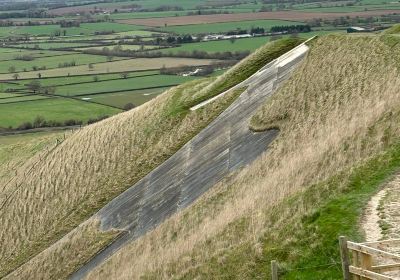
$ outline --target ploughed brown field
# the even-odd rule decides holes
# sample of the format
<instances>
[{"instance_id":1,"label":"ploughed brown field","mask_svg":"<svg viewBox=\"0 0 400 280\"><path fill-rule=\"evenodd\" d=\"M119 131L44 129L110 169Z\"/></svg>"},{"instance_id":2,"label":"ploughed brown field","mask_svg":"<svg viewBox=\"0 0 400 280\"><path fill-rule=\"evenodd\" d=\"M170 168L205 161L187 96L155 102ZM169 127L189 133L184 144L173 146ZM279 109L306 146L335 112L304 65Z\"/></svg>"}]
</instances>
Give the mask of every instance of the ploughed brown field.
<instances>
[{"instance_id":1,"label":"ploughed brown field","mask_svg":"<svg viewBox=\"0 0 400 280\"><path fill-rule=\"evenodd\" d=\"M161 27L166 25L170 26L211 23L232 22L236 21L251 20L274 19L301 21L309 20L315 18L332 19L349 16L350 17L363 17L384 15L398 13L400 14L400 9L397 10L393 9L391 10L385 10L365 11L348 13L308 12L287 11L275 12L240 13L236 14L221 14L209 15L187 16L156 18L133 19L119 20L118 22L130 24L150 26L153 27Z\"/></svg>"}]
</instances>

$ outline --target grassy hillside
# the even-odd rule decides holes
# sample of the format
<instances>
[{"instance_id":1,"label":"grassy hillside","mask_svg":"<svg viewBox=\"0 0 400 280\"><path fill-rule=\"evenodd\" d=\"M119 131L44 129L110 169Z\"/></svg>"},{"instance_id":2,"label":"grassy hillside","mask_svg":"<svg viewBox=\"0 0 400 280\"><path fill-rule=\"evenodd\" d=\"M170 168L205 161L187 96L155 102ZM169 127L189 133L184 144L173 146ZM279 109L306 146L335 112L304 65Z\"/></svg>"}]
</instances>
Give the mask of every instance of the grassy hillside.
<instances>
[{"instance_id":1,"label":"grassy hillside","mask_svg":"<svg viewBox=\"0 0 400 280\"><path fill-rule=\"evenodd\" d=\"M149 234L126 247L91 274L89 279L210 279L265 279L269 277L269 261L276 258L281 265L279 279L341 279L341 273L337 245L337 236L344 233L354 239L362 239L363 233L357 228L363 205L379 186L395 172L400 170L399 126L400 116L400 74L398 60L393 54L399 51L397 47L386 43L386 39L376 36L350 36L334 35L320 38L313 42L307 58L290 79L255 115L250 126L257 131L277 127L282 131L269 151L249 166L225 179L193 206L173 217Z\"/></svg>"},{"instance_id":2,"label":"grassy hillside","mask_svg":"<svg viewBox=\"0 0 400 280\"><path fill-rule=\"evenodd\" d=\"M0 213L0 223L5 227L0 233L2 244L0 250L0 276L15 269L48 247L77 226L114 197L136 182L169 157L220 113L234 100L241 90L233 91L223 97L199 110L193 112L188 109L198 100L202 100L226 90L246 78L272 59L299 43L300 39L291 39L268 44L239 64L224 74L223 78L212 78L194 81L172 89L140 107L113 117L80 130L71 135L56 148L25 164L17 173L23 175L15 177L1 195L0 206L6 197L10 197ZM57 279L64 278L92 254L99 250L111 236L94 231L96 221L89 221L87 226L80 227L69 235L71 242L64 242L57 244L30 261L8 278L28 279L37 278ZM203 90L209 86L209 90ZM37 163L32 165L33 160Z\"/></svg>"},{"instance_id":3,"label":"grassy hillside","mask_svg":"<svg viewBox=\"0 0 400 280\"><path fill-rule=\"evenodd\" d=\"M15 170L19 168L23 163L35 154L55 144L57 138L63 138L63 132L53 132L51 133L40 133L24 135L6 136L0 136L0 186L1 184L0 193L3 191L3 188L11 178L15 175Z\"/></svg>"}]
</instances>

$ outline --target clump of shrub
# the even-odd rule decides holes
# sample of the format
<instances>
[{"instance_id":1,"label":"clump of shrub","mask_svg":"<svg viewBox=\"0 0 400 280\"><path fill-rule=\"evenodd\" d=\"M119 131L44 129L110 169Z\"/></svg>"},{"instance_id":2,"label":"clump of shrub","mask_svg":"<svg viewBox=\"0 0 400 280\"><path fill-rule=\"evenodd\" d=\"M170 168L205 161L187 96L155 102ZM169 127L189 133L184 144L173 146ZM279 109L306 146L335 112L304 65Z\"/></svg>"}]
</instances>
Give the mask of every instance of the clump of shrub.
<instances>
[{"instance_id":1,"label":"clump of shrub","mask_svg":"<svg viewBox=\"0 0 400 280\"><path fill-rule=\"evenodd\" d=\"M15 60L30 61L34 60L34 57L33 56L28 54L23 54L25 55L19 55L14 57Z\"/></svg>"},{"instance_id":2,"label":"clump of shrub","mask_svg":"<svg viewBox=\"0 0 400 280\"><path fill-rule=\"evenodd\" d=\"M23 123L17 127L17 130L25 130L37 128L53 127L70 126L74 126L83 125L84 123L82 120L68 119L64 121L47 120L43 117L42 116L38 116L31 122L28 121ZM110 116L105 115L104 116L100 116L96 118L90 118L87 122L87 124L90 124L95 123L104 119L108 118Z\"/></svg>"},{"instance_id":3,"label":"clump of shrub","mask_svg":"<svg viewBox=\"0 0 400 280\"><path fill-rule=\"evenodd\" d=\"M74 61L70 61L72 62L68 62L60 63L59 62L58 67L61 68L76 66L76 62Z\"/></svg>"}]
</instances>

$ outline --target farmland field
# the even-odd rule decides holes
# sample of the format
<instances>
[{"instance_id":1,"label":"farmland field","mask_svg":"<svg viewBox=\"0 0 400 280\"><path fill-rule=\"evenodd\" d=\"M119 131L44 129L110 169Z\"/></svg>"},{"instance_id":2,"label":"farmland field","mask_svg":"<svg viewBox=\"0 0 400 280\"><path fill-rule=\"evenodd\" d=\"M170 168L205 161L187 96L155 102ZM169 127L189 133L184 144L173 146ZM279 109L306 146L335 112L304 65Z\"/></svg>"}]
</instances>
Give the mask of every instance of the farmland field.
<instances>
[{"instance_id":1,"label":"farmland field","mask_svg":"<svg viewBox=\"0 0 400 280\"><path fill-rule=\"evenodd\" d=\"M47 120L62 121L70 119L85 121L91 118L95 118L106 115L111 115L120 112L118 109L96 104L69 99L61 98L48 98L50 99L35 101L25 102L10 104L0 104L0 127L16 127L22 124L23 122L32 121L39 115Z\"/></svg>"},{"instance_id":2,"label":"farmland field","mask_svg":"<svg viewBox=\"0 0 400 280\"><path fill-rule=\"evenodd\" d=\"M83 65L65 68L57 68L40 71L20 72L20 79L28 79L37 78L38 73L41 73L42 77L56 77L65 76L69 74L72 76L77 75L83 75L122 72L131 71L152 70L159 69L163 66L169 67L173 67L185 65L206 65L211 64L214 60L184 58L170 58L166 57L161 59L153 58L147 58L129 59L104 63L95 64L93 69L89 69L87 65ZM0 74L0 80L13 80L13 74ZM98 56L102 59L106 59L104 57Z\"/></svg>"},{"instance_id":3,"label":"farmland field","mask_svg":"<svg viewBox=\"0 0 400 280\"><path fill-rule=\"evenodd\" d=\"M180 34L207 33L211 31L215 33L224 32L240 29L244 30L248 30L254 27L260 27L264 28L268 30L273 26L280 26L305 24L301 22L280 20L253 20L249 21L230 22L220 23L197 24L182 26L173 26L161 28L162 31L172 32Z\"/></svg>"},{"instance_id":4,"label":"farmland field","mask_svg":"<svg viewBox=\"0 0 400 280\"><path fill-rule=\"evenodd\" d=\"M380 15L391 14L398 12L398 10L395 9L391 10L384 10L368 11L354 12L350 14L342 13L319 12L313 13L308 11L304 12L285 11L273 12L244 13L238 14L228 14L206 15L192 16L172 17L160 18L119 20L118 22L137 25L141 25L155 27L176 26L185 25L204 24L228 22L236 22L252 20L269 20L273 19L281 20L302 21L317 18L333 19L343 17L343 16L360 17L376 16Z\"/></svg>"},{"instance_id":5,"label":"farmland field","mask_svg":"<svg viewBox=\"0 0 400 280\"><path fill-rule=\"evenodd\" d=\"M255 38L249 38L237 39L233 41L227 40L223 40L203 42L196 43L184 44L182 46L173 48L165 49L161 50L161 52L166 53L178 53L181 51L191 52L194 51L205 51L210 53L232 51L230 52L239 51L253 51L261 46L265 44L269 41L270 37L257 37Z\"/></svg>"},{"instance_id":6,"label":"farmland field","mask_svg":"<svg viewBox=\"0 0 400 280\"><path fill-rule=\"evenodd\" d=\"M164 87L164 88L137 90L121 92L104 94L96 95L91 95L81 96L81 98L90 98L89 102L90 101L94 101L94 102L117 107L122 108L128 103L131 103L137 106L141 105L146 102L152 99L156 96L168 89L170 87Z\"/></svg>"},{"instance_id":7,"label":"farmland field","mask_svg":"<svg viewBox=\"0 0 400 280\"><path fill-rule=\"evenodd\" d=\"M244 38L232 40L219 40L213 41L184 44L178 47L159 50L166 54L170 53L177 54L181 51L189 52L198 51L204 51L209 53L222 52L249 51L253 51L270 41L270 37L266 36L264 37L260 37ZM308 38L318 35L321 35L334 32L343 32L343 30L326 31L318 31L306 33L302 33L298 36ZM285 34L283 37L287 37Z\"/></svg>"},{"instance_id":8,"label":"farmland field","mask_svg":"<svg viewBox=\"0 0 400 280\"><path fill-rule=\"evenodd\" d=\"M0 92L0 99L3 99L14 98L22 95L19 94L11 93L8 93Z\"/></svg>"},{"instance_id":9,"label":"farmland field","mask_svg":"<svg viewBox=\"0 0 400 280\"><path fill-rule=\"evenodd\" d=\"M113 49L116 45L106 45L102 46L97 46L91 47L77 48L74 50L83 50L92 49L103 50L101 49L106 48ZM117 45L119 46L123 49L121 50L140 50L142 47L141 45ZM143 48L144 50L148 50L158 48L158 46L147 45L143 45Z\"/></svg>"},{"instance_id":10,"label":"farmland field","mask_svg":"<svg viewBox=\"0 0 400 280\"><path fill-rule=\"evenodd\" d=\"M61 56L44 57L35 59L31 61L16 60L12 60L5 62L0 62L0 73L12 72L8 70L11 66L15 67L15 72L19 72L24 71L25 68L28 71L32 70L32 67L46 67L47 69L56 68L61 64L66 63L74 63L77 65L81 65L91 63L99 63L106 62L107 58L104 56L93 55L72 53L67 55ZM115 58L116 61L122 58ZM67 69L63 69L64 73ZM21 73L21 78L23 75Z\"/></svg>"},{"instance_id":11,"label":"farmland field","mask_svg":"<svg viewBox=\"0 0 400 280\"><path fill-rule=\"evenodd\" d=\"M41 43L37 43L23 44L15 45L16 47L25 48L35 48L37 47L41 49L49 49L66 48L83 47L93 45L95 45L95 43L87 43L85 42L81 43L69 42L65 42L59 41L61 42L54 42L48 43L50 42Z\"/></svg>"},{"instance_id":12,"label":"farmland field","mask_svg":"<svg viewBox=\"0 0 400 280\"><path fill-rule=\"evenodd\" d=\"M116 91L122 91L145 88L156 87L154 86L164 87L176 85L193 79L193 77L186 77L171 75L154 75L156 76L137 77L107 81L103 81L81 84L62 86L57 87L56 95L73 96L86 95L98 93L104 93Z\"/></svg>"},{"instance_id":13,"label":"farmland field","mask_svg":"<svg viewBox=\"0 0 400 280\"><path fill-rule=\"evenodd\" d=\"M121 79L121 75L119 74L112 73L110 74L87 75L81 76L71 76L42 79L40 81L43 86L49 86L53 85L56 86L60 86L70 84L92 83L95 76L98 81L102 81L116 79ZM127 72L127 77L133 77L151 75L159 74L159 71L142 71L140 72ZM34 80L24 80L22 81L17 81L19 84L24 85Z\"/></svg>"},{"instance_id":14,"label":"farmland field","mask_svg":"<svg viewBox=\"0 0 400 280\"><path fill-rule=\"evenodd\" d=\"M140 27L136 25L132 25L116 23L107 22L105 23L83 23L80 27L76 27L62 28L58 25L25 26L0 27L0 36L7 36L21 34L29 34L33 36L47 36L54 35L57 31L61 31L65 30L67 35L86 35L95 34L95 32L106 31L123 32L127 31L131 31L140 29Z\"/></svg>"},{"instance_id":15,"label":"farmland field","mask_svg":"<svg viewBox=\"0 0 400 280\"><path fill-rule=\"evenodd\" d=\"M12 98L0 98L0 104L9 104L18 102L22 102L46 99L50 97L39 95L29 95L23 96L25 95L20 95Z\"/></svg>"}]
</instances>

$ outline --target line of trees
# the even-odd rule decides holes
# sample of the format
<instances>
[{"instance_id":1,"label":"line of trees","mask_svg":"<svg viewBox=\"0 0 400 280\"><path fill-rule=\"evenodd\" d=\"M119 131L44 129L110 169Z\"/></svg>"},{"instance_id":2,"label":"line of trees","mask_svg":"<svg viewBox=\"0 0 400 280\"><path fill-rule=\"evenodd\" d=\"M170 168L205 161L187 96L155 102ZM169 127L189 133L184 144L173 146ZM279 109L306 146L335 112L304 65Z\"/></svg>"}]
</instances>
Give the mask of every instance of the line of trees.
<instances>
[{"instance_id":1,"label":"line of trees","mask_svg":"<svg viewBox=\"0 0 400 280\"><path fill-rule=\"evenodd\" d=\"M186 58L209 59L232 60L239 60L245 57L250 54L250 51L220 52L210 53L203 51L196 50L192 51L165 52L157 51L145 51L143 52L131 50L116 50L104 49L100 50L96 49L88 49L83 51L83 53L88 54L100 55L122 57L150 58L169 57L182 57Z\"/></svg>"},{"instance_id":2,"label":"line of trees","mask_svg":"<svg viewBox=\"0 0 400 280\"><path fill-rule=\"evenodd\" d=\"M302 33L311 32L311 27L308 25L289 25L287 26L275 26L271 27L270 31L274 33L282 32L293 33Z\"/></svg>"},{"instance_id":3,"label":"line of trees","mask_svg":"<svg viewBox=\"0 0 400 280\"><path fill-rule=\"evenodd\" d=\"M23 123L17 127L17 130L25 130L37 128L56 127L68 126L72 126L83 125L84 123L82 120L68 119L64 121L47 120L43 117L42 116L38 116L31 122L28 121ZM104 115L96 118L91 118L85 123L87 124L91 124L100 121L109 117L108 115ZM135 106L132 103L133 107Z\"/></svg>"}]
</instances>

